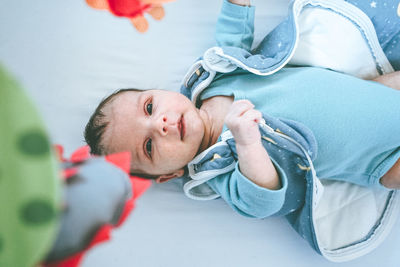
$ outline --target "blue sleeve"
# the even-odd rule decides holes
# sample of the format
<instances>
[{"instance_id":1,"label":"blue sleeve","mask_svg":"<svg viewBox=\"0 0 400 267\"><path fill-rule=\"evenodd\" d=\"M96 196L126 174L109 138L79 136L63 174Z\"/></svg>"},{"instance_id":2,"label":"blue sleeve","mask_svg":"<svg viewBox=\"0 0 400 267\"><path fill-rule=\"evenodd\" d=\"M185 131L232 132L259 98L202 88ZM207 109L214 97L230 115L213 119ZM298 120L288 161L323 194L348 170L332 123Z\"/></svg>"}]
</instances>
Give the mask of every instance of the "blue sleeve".
<instances>
[{"instance_id":1,"label":"blue sleeve","mask_svg":"<svg viewBox=\"0 0 400 267\"><path fill-rule=\"evenodd\" d=\"M218 176L208 181L207 184L227 202L229 206L242 215L249 217L264 218L274 214L280 210L284 203L287 186L287 179L283 170L275 163L275 167L281 180L282 187L278 190L272 190L261 187L257 185L241 174L238 163L236 163L235 169L231 172Z\"/></svg>"},{"instance_id":2,"label":"blue sleeve","mask_svg":"<svg viewBox=\"0 0 400 267\"><path fill-rule=\"evenodd\" d=\"M254 33L254 19L255 9L254 7L242 6L236 5L224 0L221 11L218 18L216 26L216 40L218 46L233 46L242 48L246 50L250 51L253 41Z\"/></svg>"}]
</instances>

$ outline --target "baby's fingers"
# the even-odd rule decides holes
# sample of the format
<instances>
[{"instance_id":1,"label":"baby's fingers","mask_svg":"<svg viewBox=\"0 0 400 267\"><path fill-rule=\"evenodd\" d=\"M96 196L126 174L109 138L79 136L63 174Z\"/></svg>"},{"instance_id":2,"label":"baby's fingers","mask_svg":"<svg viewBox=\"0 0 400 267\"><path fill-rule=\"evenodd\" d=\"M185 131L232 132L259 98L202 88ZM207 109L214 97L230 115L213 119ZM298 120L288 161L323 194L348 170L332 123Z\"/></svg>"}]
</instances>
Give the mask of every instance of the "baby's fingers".
<instances>
[{"instance_id":1,"label":"baby's fingers","mask_svg":"<svg viewBox=\"0 0 400 267\"><path fill-rule=\"evenodd\" d=\"M253 106L249 101L241 100L242 101L237 101L233 102L225 118L225 123L230 129L239 127L240 126L240 122L244 113L253 108Z\"/></svg>"},{"instance_id":2,"label":"baby's fingers","mask_svg":"<svg viewBox=\"0 0 400 267\"><path fill-rule=\"evenodd\" d=\"M256 122L254 123L259 123L262 117L262 113L260 111L253 109L249 109L251 110L246 111L242 116L244 120L249 121Z\"/></svg>"},{"instance_id":3,"label":"baby's fingers","mask_svg":"<svg viewBox=\"0 0 400 267\"><path fill-rule=\"evenodd\" d=\"M250 101L246 100L241 100L237 101L234 101L231 106L230 110L227 114L233 117L238 117L242 116L245 112L253 108L254 108L254 106Z\"/></svg>"}]
</instances>

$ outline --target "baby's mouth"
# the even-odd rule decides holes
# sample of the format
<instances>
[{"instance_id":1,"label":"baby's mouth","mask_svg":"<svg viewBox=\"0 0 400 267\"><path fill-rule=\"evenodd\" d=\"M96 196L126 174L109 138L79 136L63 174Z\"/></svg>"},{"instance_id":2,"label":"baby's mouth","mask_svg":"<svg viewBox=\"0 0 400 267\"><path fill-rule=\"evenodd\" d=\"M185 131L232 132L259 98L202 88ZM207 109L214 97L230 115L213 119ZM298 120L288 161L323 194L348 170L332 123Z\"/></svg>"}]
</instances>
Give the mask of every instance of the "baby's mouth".
<instances>
[{"instance_id":1,"label":"baby's mouth","mask_svg":"<svg viewBox=\"0 0 400 267\"><path fill-rule=\"evenodd\" d=\"M185 135L185 124L184 120L183 115L182 115L179 121L179 125L178 125L180 132L180 137L182 141Z\"/></svg>"}]
</instances>

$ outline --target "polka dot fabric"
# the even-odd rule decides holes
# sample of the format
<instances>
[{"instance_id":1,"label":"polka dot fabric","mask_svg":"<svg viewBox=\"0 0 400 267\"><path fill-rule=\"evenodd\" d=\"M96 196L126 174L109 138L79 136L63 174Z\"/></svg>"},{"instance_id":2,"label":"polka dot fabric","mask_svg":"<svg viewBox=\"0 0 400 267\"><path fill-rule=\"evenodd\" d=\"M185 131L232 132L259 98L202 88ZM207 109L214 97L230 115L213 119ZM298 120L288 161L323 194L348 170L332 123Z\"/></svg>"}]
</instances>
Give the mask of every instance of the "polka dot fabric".
<instances>
[{"instance_id":1,"label":"polka dot fabric","mask_svg":"<svg viewBox=\"0 0 400 267\"><path fill-rule=\"evenodd\" d=\"M35 266L44 256L51 246L57 230L57 215L59 211L61 197L57 166L50 147L49 142L41 121L33 105L14 81L0 65L0 123L1 127L0 136L1 149L0 154L0 208L1 212L0 221L0 266Z\"/></svg>"}]
</instances>

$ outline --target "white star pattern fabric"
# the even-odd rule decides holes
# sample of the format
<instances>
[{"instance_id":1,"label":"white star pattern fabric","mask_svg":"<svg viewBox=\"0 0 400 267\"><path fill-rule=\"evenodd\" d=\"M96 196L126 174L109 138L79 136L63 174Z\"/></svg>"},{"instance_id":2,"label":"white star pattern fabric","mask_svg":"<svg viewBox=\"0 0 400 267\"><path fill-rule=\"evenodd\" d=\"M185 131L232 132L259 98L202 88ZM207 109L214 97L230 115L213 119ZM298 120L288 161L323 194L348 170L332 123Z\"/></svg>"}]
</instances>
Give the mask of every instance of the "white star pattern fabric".
<instances>
[{"instance_id":1,"label":"white star pattern fabric","mask_svg":"<svg viewBox=\"0 0 400 267\"><path fill-rule=\"evenodd\" d=\"M359 8L368 15L375 27L379 41L387 57L395 70L400 70L400 1L398 0L371 1L353 0L347 0L347 2L351 3Z\"/></svg>"}]
</instances>

